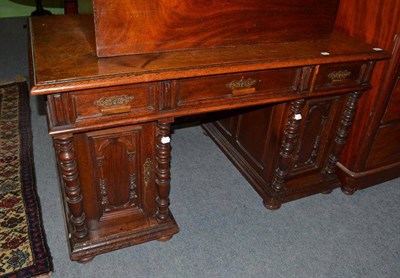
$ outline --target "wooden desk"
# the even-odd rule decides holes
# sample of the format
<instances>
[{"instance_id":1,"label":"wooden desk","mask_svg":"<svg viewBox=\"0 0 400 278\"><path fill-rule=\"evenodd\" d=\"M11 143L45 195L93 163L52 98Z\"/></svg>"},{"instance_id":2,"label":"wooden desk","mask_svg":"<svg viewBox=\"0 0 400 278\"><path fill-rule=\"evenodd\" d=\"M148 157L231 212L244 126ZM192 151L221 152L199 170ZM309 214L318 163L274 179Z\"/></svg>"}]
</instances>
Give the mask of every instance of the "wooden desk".
<instances>
[{"instance_id":1,"label":"wooden desk","mask_svg":"<svg viewBox=\"0 0 400 278\"><path fill-rule=\"evenodd\" d=\"M35 18L30 19L32 96L47 95L49 133L53 137L63 195L71 259L85 262L102 253L151 240L168 240L179 230L169 209L170 173L170 127L175 118L195 114L266 104L287 103L281 115L284 129L276 128L280 136L269 140L278 142L280 146L273 155L277 171L263 198L265 205L275 209L280 204L279 197L284 192L289 158L293 153L293 147L302 124L302 110L308 100L323 99L338 96L330 126L336 135L328 140L327 159L320 174L327 180L336 180L334 172L339 153L343 147L360 93L370 88L369 81L375 61L390 57L386 52L374 50L372 46L335 33L324 39L179 51L108 58L96 57L93 17L76 15Z\"/></svg>"}]
</instances>

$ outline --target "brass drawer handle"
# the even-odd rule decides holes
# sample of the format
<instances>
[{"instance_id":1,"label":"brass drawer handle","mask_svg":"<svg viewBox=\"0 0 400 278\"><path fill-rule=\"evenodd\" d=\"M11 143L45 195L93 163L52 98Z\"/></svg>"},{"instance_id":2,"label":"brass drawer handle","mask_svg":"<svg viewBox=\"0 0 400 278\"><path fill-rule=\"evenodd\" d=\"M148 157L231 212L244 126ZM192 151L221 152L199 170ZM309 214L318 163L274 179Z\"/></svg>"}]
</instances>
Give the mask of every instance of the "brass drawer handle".
<instances>
[{"instance_id":1,"label":"brass drawer handle","mask_svg":"<svg viewBox=\"0 0 400 278\"><path fill-rule=\"evenodd\" d=\"M347 80L350 75L351 75L351 71L347 70L341 70L339 71L334 71L329 74L328 77L331 81L331 83L343 82L343 81Z\"/></svg>"},{"instance_id":2,"label":"brass drawer handle","mask_svg":"<svg viewBox=\"0 0 400 278\"><path fill-rule=\"evenodd\" d=\"M258 81L254 79L249 78L245 80L243 76L240 80L234 80L225 85L227 87L232 90L243 89L245 89L253 87L257 84Z\"/></svg>"},{"instance_id":3,"label":"brass drawer handle","mask_svg":"<svg viewBox=\"0 0 400 278\"><path fill-rule=\"evenodd\" d=\"M94 100L94 105L98 107L99 107L101 112L106 115L122 113L128 112L132 109L130 104L133 100L135 98L132 96L125 95L121 95L119 96L103 97L95 101Z\"/></svg>"},{"instance_id":4,"label":"brass drawer handle","mask_svg":"<svg viewBox=\"0 0 400 278\"><path fill-rule=\"evenodd\" d=\"M251 78L244 79L244 77L243 77L239 80L234 80L226 84L226 87L232 90L233 95L241 95L246 94L253 93L256 91L255 87L258 82L259 81Z\"/></svg>"}]
</instances>

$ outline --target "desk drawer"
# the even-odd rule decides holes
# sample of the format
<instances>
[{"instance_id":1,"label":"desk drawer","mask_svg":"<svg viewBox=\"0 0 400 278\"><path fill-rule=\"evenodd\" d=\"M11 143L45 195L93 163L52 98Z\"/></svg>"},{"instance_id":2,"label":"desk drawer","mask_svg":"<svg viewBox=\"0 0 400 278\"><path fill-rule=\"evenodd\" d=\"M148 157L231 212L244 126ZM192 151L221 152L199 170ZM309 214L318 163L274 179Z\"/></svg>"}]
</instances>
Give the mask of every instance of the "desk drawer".
<instances>
[{"instance_id":1,"label":"desk drawer","mask_svg":"<svg viewBox=\"0 0 400 278\"><path fill-rule=\"evenodd\" d=\"M178 82L177 91L177 106L193 105L204 102L211 102L249 96L254 96L274 92L275 95L280 92L295 92L294 86L297 74L300 69L293 68L288 69L259 71L206 77L185 79Z\"/></svg>"},{"instance_id":2,"label":"desk drawer","mask_svg":"<svg viewBox=\"0 0 400 278\"><path fill-rule=\"evenodd\" d=\"M112 87L82 91L70 93L70 102L72 105L72 117L75 122L108 116L114 116L122 117L146 114L153 112L155 109L155 97L156 85L153 83L146 83L146 84Z\"/></svg>"},{"instance_id":3,"label":"desk drawer","mask_svg":"<svg viewBox=\"0 0 400 278\"><path fill-rule=\"evenodd\" d=\"M318 75L316 79L315 86L315 90L323 90L338 89L343 88L363 85L363 78L366 71L368 67L366 63L362 62L356 63L344 63L325 65L321 65L319 69Z\"/></svg>"}]
</instances>

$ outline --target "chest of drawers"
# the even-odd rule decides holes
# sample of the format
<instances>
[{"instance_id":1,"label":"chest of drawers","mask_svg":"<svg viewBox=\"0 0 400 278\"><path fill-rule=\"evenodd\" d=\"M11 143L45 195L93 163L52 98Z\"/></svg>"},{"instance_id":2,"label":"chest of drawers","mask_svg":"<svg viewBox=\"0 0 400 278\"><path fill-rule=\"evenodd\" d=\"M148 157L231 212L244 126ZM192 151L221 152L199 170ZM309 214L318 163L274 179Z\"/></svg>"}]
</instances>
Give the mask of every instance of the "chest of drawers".
<instances>
[{"instance_id":1,"label":"chest of drawers","mask_svg":"<svg viewBox=\"0 0 400 278\"><path fill-rule=\"evenodd\" d=\"M400 97L400 2L393 0L382 2L356 0L358 1L341 0L335 27L342 32L374 44L378 44L392 53L392 58L382 63L377 67L371 80L372 89L361 99L360 108L357 113L348 143L342 154L338 169L338 174L341 178L343 191L350 195L357 190L372 186L400 176L400 111L399 107Z\"/></svg>"}]
</instances>

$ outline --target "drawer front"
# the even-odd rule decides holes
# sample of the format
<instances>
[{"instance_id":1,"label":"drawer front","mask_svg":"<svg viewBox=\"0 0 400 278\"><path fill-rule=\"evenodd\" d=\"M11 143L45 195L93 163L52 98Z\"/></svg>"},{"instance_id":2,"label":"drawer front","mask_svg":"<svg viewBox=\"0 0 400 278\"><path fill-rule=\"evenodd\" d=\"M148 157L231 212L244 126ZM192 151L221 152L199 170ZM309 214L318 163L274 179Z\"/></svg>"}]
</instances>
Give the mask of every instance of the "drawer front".
<instances>
[{"instance_id":1,"label":"drawer front","mask_svg":"<svg viewBox=\"0 0 400 278\"><path fill-rule=\"evenodd\" d=\"M155 109L155 100L156 86L153 82L148 84L144 84L125 86L111 87L70 93L70 102L72 105L72 118L77 122L84 120L93 119L108 116L117 116L122 117L152 113Z\"/></svg>"},{"instance_id":2,"label":"drawer front","mask_svg":"<svg viewBox=\"0 0 400 278\"><path fill-rule=\"evenodd\" d=\"M179 81L177 88L177 105L182 106L196 104L204 102L210 102L222 100L267 94L273 92L275 95L280 92L284 93L291 92L295 93L295 83L297 74L300 69L292 68L279 70L271 70L231 74L198 78L191 78Z\"/></svg>"},{"instance_id":3,"label":"drawer front","mask_svg":"<svg viewBox=\"0 0 400 278\"><path fill-rule=\"evenodd\" d=\"M325 65L321 65L316 79L315 86L315 90L323 90L338 89L348 87L358 86L362 85L364 75L368 67L366 63L339 63L341 64Z\"/></svg>"}]
</instances>

